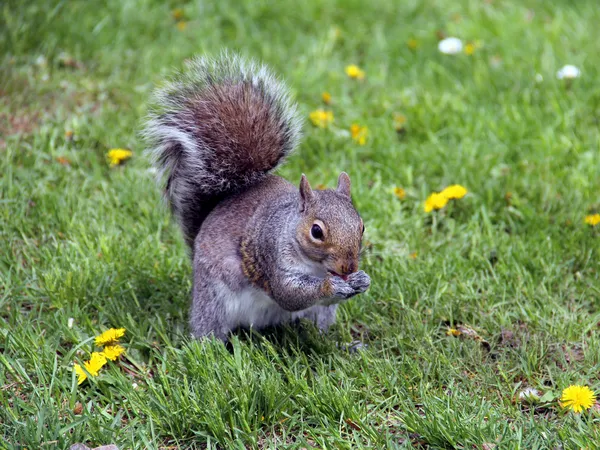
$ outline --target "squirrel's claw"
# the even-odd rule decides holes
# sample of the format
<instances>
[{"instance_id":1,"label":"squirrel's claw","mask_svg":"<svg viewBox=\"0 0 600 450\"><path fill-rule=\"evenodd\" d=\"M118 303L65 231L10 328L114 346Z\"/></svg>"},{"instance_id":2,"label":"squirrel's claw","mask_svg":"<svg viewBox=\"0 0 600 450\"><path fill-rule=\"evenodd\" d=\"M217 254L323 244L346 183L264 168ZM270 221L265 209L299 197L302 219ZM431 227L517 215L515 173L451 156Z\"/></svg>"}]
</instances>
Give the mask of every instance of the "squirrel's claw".
<instances>
[{"instance_id":1,"label":"squirrel's claw","mask_svg":"<svg viewBox=\"0 0 600 450\"><path fill-rule=\"evenodd\" d=\"M338 276L331 276L330 281L333 293L332 298L344 300L366 291L370 285L370 277L363 271L358 271L347 276L345 280Z\"/></svg>"},{"instance_id":2,"label":"squirrel's claw","mask_svg":"<svg viewBox=\"0 0 600 450\"><path fill-rule=\"evenodd\" d=\"M347 283L354 289L354 294L364 293L370 286L371 281L369 276L365 272L361 270L353 273L349 275L347 279Z\"/></svg>"},{"instance_id":3,"label":"squirrel's claw","mask_svg":"<svg viewBox=\"0 0 600 450\"><path fill-rule=\"evenodd\" d=\"M330 276L330 282L332 290L332 297L339 299L347 299L355 294L355 289L344 280L340 277L336 276Z\"/></svg>"}]
</instances>

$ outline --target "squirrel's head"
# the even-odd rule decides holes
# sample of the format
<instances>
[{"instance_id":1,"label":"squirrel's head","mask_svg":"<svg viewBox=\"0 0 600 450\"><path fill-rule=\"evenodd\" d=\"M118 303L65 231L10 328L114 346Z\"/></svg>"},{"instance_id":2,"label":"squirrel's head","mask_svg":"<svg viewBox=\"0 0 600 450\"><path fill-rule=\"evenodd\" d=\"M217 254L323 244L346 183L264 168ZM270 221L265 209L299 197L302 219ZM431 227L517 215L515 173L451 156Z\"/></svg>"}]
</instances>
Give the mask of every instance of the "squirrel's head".
<instances>
[{"instance_id":1,"label":"squirrel's head","mask_svg":"<svg viewBox=\"0 0 600 450\"><path fill-rule=\"evenodd\" d=\"M350 191L351 182L349 176L342 171L338 179L338 187L334 190L312 190L306 177L302 175L299 189L301 218L297 230L297 239L304 254L311 260L322 265L326 271L344 278L348 275L358 270L358 262L364 228L362 220L352 203Z\"/></svg>"}]
</instances>

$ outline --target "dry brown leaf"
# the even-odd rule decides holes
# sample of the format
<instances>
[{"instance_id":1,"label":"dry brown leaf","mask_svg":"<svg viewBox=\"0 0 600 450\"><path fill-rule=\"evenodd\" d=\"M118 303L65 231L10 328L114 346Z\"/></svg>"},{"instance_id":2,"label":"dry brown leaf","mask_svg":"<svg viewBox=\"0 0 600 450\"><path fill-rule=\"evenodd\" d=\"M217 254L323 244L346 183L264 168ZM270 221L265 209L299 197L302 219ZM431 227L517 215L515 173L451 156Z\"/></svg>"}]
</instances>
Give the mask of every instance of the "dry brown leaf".
<instances>
[{"instance_id":1,"label":"dry brown leaf","mask_svg":"<svg viewBox=\"0 0 600 450\"><path fill-rule=\"evenodd\" d=\"M345 421L351 428L357 431L360 431L361 429L362 428L351 419L350 418L346 418Z\"/></svg>"},{"instance_id":2,"label":"dry brown leaf","mask_svg":"<svg viewBox=\"0 0 600 450\"><path fill-rule=\"evenodd\" d=\"M462 338L471 339L479 342L483 348L489 351L491 347L489 343L484 339L472 328L468 326L464 325L459 325L455 328L450 328L445 332L449 336L459 337Z\"/></svg>"},{"instance_id":3,"label":"dry brown leaf","mask_svg":"<svg viewBox=\"0 0 600 450\"><path fill-rule=\"evenodd\" d=\"M71 162L68 158L60 156L56 158L56 161L62 165L66 166L70 166Z\"/></svg>"}]
</instances>

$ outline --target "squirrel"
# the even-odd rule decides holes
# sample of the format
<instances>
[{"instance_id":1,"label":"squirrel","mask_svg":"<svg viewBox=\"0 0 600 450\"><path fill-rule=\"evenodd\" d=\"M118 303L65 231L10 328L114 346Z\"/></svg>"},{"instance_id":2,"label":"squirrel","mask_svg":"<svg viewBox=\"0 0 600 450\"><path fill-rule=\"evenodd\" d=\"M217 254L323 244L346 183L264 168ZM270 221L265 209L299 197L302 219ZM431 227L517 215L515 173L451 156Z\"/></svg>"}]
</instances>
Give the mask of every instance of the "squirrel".
<instances>
[{"instance_id":1,"label":"squirrel","mask_svg":"<svg viewBox=\"0 0 600 450\"><path fill-rule=\"evenodd\" d=\"M303 173L298 187L271 172L298 146L302 122L286 86L273 75L268 68L244 57L225 53L216 58L197 57L162 87L156 89L143 132L149 154L164 185L165 196L190 248L193 267L193 296L189 320L193 337L199 338L213 336L225 341L234 329L251 327L258 329L303 319L313 321L319 329L325 330L334 323L338 304L367 290L370 285L370 277L358 267L364 225L351 200L351 184L349 176L343 172L339 175L337 189L313 190Z\"/></svg>"}]
</instances>

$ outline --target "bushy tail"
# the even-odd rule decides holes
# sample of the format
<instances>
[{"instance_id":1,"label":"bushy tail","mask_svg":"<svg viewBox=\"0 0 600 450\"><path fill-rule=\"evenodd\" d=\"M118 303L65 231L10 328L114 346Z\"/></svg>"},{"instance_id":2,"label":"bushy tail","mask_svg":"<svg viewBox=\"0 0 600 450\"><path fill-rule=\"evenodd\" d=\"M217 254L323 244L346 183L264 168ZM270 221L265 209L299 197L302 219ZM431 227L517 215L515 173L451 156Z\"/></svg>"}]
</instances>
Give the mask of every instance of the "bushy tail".
<instances>
[{"instance_id":1,"label":"bushy tail","mask_svg":"<svg viewBox=\"0 0 600 450\"><path fill-rule=\"evenodd\" d=\"M189 63L184 71L176 75L173 80L155 92L155 100L144 130L144 136L161 180L166 180L165 193L174 213L181 225L186 240L191 247L203 221L216 204L226 197L259 181L282 162L283 158L293 150L299 140L301 123L294 104L290 100L287 88L264 67L235 55L224 53L218 59L198 58Z\"/></svg>"}]
</instances>

